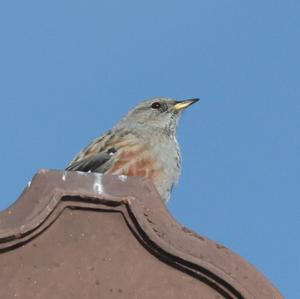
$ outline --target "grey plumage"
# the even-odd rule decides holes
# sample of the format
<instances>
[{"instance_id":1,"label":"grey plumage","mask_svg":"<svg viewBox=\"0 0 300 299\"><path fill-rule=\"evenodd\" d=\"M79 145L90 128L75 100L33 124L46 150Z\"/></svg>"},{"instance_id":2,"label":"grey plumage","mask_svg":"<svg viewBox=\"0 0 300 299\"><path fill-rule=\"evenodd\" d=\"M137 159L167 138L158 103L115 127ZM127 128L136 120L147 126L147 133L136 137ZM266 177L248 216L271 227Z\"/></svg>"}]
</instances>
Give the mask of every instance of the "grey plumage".
<instances>
[{"instance_id":1,"label":"grey plumage","mask_svg":"<svg viewBox=\"0 0 300 299\"><path fill-rule=\"evenodd\" d=\"M66 170L88 171L108 174L140 176L148 178L152 180L164 202L168 201L173 185L177 182L180 172L180 150L176 138L176 130L181 113L184 109L198 100L196 99L181 101L177 101L167 98L155 98L141 103L132 110L111 130L102 136L96 139L79 153L70 163Z\"/></svg>"}]
</instances>

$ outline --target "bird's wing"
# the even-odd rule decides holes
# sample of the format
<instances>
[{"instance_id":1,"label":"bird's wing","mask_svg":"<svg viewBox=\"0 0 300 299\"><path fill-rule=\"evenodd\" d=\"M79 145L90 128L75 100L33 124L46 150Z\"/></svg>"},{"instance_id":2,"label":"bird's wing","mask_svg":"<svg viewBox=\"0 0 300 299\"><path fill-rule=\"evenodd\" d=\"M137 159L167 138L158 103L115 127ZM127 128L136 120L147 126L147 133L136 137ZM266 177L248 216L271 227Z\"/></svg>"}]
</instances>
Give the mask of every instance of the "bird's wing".
<instances>
[{"instance_id":1,"label":"bird's wing","mask_svg":"<svg viewBox=\"0 0 300 299\"><path fill-rule=\"evenodd\" d=\"M112 147L107 146L107 142L111 139L110 131L108 133L96 139L79 153L70 163L66 168L67 171L71 171L96 172L103 173L108 168L111 163L108 163L111 159L114 151Z\"/></svg>"},{"instance_id":2,"label":"bird's wing","mask_svg":"<svg viewBox=\"0 0 300 299\"><path fill-rule=\"evenodd\" d=\"M134 151L139 143L137 138L133 134L126 131L120 130L121 131L116 131L112 134L110 131L106 134L96 139L79 153L71 162L67 167L66 170L89 172L89 171L94 172L104 173L111 168L111 166L121 159L125 163L136 155ZM123 150L129 146L133 151Z\"/></svg>"},{"instance_id":3,"label":"bird's wing","mask_svg":"<svg viewBox=\"0 0 300 299\"><path fill-rule=\"evenodd\" d=\"M102 173L106 171L106 170L109 166L110 163L108 163L111 158L111 157L108 153L104 152L100 152L100 153L88 156L79 160L72 162L66 169L66 170L71 171L96 172Z\"/></svg>"}]
</instances>

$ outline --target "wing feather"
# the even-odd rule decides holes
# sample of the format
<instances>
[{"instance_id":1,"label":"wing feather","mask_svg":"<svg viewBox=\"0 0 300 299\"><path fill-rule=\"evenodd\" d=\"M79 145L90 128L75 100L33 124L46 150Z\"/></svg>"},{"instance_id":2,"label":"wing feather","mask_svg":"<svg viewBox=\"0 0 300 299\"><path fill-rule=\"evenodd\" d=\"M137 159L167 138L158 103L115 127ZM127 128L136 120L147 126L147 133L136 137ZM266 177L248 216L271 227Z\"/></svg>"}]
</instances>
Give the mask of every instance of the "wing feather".
<instances>
[{"instance_id":1,"label":"wing feather","mask_svg":"<svg viewBox=\"0 0 300 299\"><path fill-rule=\"evenodd\" d=\"M70 163L65 170L72 171L94 172L105 173L113 165L119 160L120 156L122 156L123 163L126 157L126 153L124 156L124 148L128 147L128 146L134 149L138 143L138 140L135 135L127 131L123 131L119 130L112 135L110 131L106 134L96 139L79 153ZM127 157L127 161L132 158L130 155Z\"/></svg>"}]
</instances>

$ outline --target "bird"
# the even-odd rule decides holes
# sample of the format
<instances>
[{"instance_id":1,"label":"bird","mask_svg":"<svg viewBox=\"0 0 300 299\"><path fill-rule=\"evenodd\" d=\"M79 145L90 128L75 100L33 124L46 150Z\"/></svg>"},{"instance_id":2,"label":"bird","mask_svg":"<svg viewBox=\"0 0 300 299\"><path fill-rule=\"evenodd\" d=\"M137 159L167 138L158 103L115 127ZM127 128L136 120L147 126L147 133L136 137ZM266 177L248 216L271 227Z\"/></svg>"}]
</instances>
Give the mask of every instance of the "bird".
<instances>
[{"instance_id":1,"label":"bird","mask_svg":"<svg viewBox=\"0 0 300 299\"><path fill-rule=\"evenodd\" d=\"M177 100L165 97L157 97L143 101L134 108L111 129L101 136L95 139L74 157L65 170L70 171L93 172L112 175L121 175L142 177L150 180L156 188L165 205L168 201L174 185L178 182L181 166L181 159L180 148L176 136L177 127L183 111L188 107L200 100L197 98L182 100Z\"/></svg>"}]
</instances>

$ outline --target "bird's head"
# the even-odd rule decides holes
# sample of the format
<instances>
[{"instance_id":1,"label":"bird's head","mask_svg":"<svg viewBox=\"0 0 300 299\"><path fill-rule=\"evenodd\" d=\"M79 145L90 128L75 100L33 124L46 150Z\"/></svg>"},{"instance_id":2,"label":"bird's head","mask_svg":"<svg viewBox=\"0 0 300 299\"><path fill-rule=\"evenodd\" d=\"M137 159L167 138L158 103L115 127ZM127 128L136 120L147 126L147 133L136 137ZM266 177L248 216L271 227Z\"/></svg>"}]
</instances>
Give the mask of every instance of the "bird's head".
<instances>
[{"instance_id":1,"label":"bird's head","mask_svg":"<svg viewBox=\"0 0 300 299\"><path fill-rule=\"evenodd\" d=\"M185 109L198 101L200 99L190 99L179 101L170 98L158 97L140 103L126 115L127 116L121 120L122 126L137 127L143 126L149 128L149 129L166 131L170 135L175 135L178 121L182 113Z\"/></svg>"}]
</instances>

